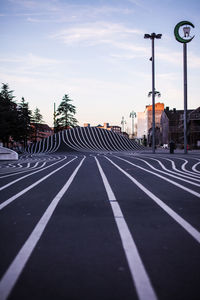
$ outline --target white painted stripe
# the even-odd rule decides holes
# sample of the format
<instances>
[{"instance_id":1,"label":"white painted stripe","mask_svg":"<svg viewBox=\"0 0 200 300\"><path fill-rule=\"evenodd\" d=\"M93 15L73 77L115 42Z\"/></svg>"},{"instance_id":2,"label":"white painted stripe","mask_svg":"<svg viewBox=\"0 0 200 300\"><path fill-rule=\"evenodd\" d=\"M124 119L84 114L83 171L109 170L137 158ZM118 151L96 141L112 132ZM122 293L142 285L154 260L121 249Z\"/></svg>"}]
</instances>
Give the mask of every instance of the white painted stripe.
<instances>
[{"instance_id":1,"label":"white painted stripe","mask_svg":"<svg viewBox=\"0 0 200 300\"><path fill-rule=\"evenodd\" d=\"M18 168L22 168L23 167L20 163L16 164L20 167Z\"/></svg>"},{"instance_id":2,"label":"white painted stripe","mask_svg":"<svg viewBox=\"0 0 200 300\"><path fill-rule=\"evenodd\" d=\"M52 166L57 164L61 162L66 159L68 158L66 157L63 158L63 159L48 166L33 172L23 176L13 181L12 181L5 185L1 187L0 186L0 191L10 186L19 181L32 175L47 169L48 168L52 167Z\"/></svg>"},{"instance_id":3,"label":"white painted stripe","mask_svg":"<svg viewBox=\"0 0 200 300\"><path fill-rule=\"evenodd\" d=\"M103 171L99 162L97 158L95 157L96 162L100 173L105 187L108 197L109 200L111 201L115 200L113 201L116 201L116 198L107 179Z\"/></svg>"},{"instance_id":4,"label":"white painted stripe","mask_svg":"<svg viewBox=\"0 0 200 300\"><path fill-rule=\"evenodd\" d=\"M188 164L188 161L184 159L182 159L184 162L181 167L182 170L186 172L190 172L185 168L186 164Z\"/></svg>"},{"instance_id":5,"label":"white painted stripe","mask_svg":"<svg viewBox=\"0 0 200 300\"><path fill-rule=\"evenodd\" d=\"M199 178L197 179L198 178L193 178L194 175L189 174L179 170L179 172L170 170L164 166L162 162L158 159L152 158L153 157L148 157L142 156L145 158L158 162L158 163L161 167L164 170L168 172L179 176L182 177L192 180L199 182L200 182L199 176L195 176ZM153 169L158 170L157 168L153 168ZM133 157L137 159L139 158ZM172 163L172 167L174 166Z\"/></svg>"},{"instance_id":6,"label":"white painted stripe","mask_svg":"<svg viewBox=\"0 0 200 300\"><path fill-rule=\"evenodd\" d=\"M152 286L149 278L139 254L138 250L129 230L129 229L125 220L123 214L114 194L108 181L99 162L95 156L96 162L104 184L111 206L119 232L121 239L123 247L129 267L139 300L156 300L157 298Z\"/></svg>"},{"instance_id":7,"label":"white painted stripe","mask_svg":"<svg viewBox=\"0 0 200 300\"><path fill-rule=\"evenodd\" d=\"M0 176L0 179L3 178L9 177L25 173L30 172L32 172L32 168L31 167L27 169L26 167L22 169L25 171L20 171L18 170L14 172L13 170L13 172L8 174L9 175L4 174L3 176ZM45 167L43 166L47 164L46 163L45 161L42 165L37 168L34 169L36 170L41 169L43 167Z\"/></svg>"},{"instance_id":8,"label":"white painted stripe","mask_svg":"<svg viewBox=\"0 0 200 300\"><path fill-rule=\"evenodd\" d=\"M199 171L196 169L197 167L200 163L200 162L197 162L194 166L193 164L192 170L195 172L200 173L200 171Z\"/></svg>"},{"instance_id":9,"label":"white painted stripe","mask_svg":"<svg viewBox=\"0 0 200 300\"><path fill-rule=\"evenodd\" d=\"M2 209L9 204L15 200L19 197L24 194L31 189L36 186L43 181L49 177L63 168L70 163L76 159L78 158L76 157L74 158L60 167L53 171L49 173L45 176L29 186L15 195L5 201L1 204L0 205L0 210Z\"/></svg>"},{"instance_id":10,"label":"white painted stripe","mask_svg":"<svg viewBox=\"0 0 200 300\"><path fill-rule=\"evenodd\" d=\"M178 173L179 176L174 175L170 174L169 173L158 169L154 167L149 163L143 159L134 157L134 159L136 159L142 161L146 164L152 169L156 171L166 175L177 179L188 183L192 185L194 185L200 187L200 184L198 183L193 182L189 180L179 177L180 176ZM157 161L158 160L154 159L153 160ZM160 161L159 163L161 164ZM149 158L151 159L153 158Z\"/></svg>"},{"instance_id":11,"label":"white painted stripe","mask_svg":"<svg viewBox=\"0 0 200 300\"><path fill-rule=\"evenodd\" d=\"M188 188L178 183L167 178L152 171L148 170L147 169L140 166L136 164L132 163L129 161L124 159L117 156L114 156L117 158L138 168L154 175L165 180L165 181L169 182L174 185L177 186L182 189L198 197L199 198L200 198L200 194L197 192L195 192L195 191Z\"/></svg>"},{"instance_id":12,"label":"white painted stripe","mask_svg":"<svg viewBox=\"0 0 200 300\"><path fill-rule=\"evenodd\" d=\"M35 247L38 242L57 206L60 200L66 192L70 186L77 173L81 166L85 158L84 157L74 171L66 183L52 201L32 232L11 264L5 273L0 283L0 290L1 300L6 300L12 290L24 268Z\"/></svg>"},{"instance_id":13,"label":"white painted stripe","mask_svg":"<svg viewBox=\"0 0 200 300\"><path fill-rule=\"evenodd\" d=\"M191 177L193 180L194 178L192 177L198 178L199 178L199 176L193 172L187 171L188 172L182 171L176 168L175 162L173 160L166 158L162 157L160 158L168 161L170 161L171 165L172 165L172 169L179 173L183 174L187 174L186 175ZM183 160L184 159L178 158L179 160Z\"/></svg>"},{"instance_id":14,"label":"white painted stripe","mask_svg":"<svg viewBox=\"0 0 200 300\"><path fill-rule=\"evenodd\" d=\"M35 163L31 168L32 169L36 168L39 163L39 161ZM30 167L30 166L29 165L29 167Z\"/></svg>"},{"instance_id":15,"label":"white painted stripe","mask_svg":"<svg viewBox=\"0 0 200 300\"><path fill-rule=\"evenodd\" d=\"M143 185L140 183L128 173L121 168L111 160L107 157L104 157L108 160L118 169L125 175L135 184L147 195L154 201L168 214L192 236L196 241L200 243L200 232L196 230L193 226L186 221L179 215L168 206L161 200L151 192Z\"/></svg>"}]
</instances>

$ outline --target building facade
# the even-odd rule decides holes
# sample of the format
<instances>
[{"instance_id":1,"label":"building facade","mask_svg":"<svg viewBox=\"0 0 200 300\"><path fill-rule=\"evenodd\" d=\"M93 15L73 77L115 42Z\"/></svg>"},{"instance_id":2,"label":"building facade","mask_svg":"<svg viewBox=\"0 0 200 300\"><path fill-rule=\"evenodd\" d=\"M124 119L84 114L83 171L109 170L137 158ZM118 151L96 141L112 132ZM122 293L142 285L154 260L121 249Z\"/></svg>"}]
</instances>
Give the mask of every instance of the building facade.
<instances>
[{"instance_id":1,"label":"building facade","mask_svg":"<svg viewBox=\"0 0 200 300\"><path fill-rule=\"evenodd\" d=\"M167 106L166 108L163 112L161 118L161 136L162 144L169 144L170 141L174 141L179 148L183 148L184 142L184 110L176 110L175 108L171 110ZM193 149L197 148L200 142L200 107L196 108L198 109L188 110L187 111L187 137L188 145Z\"/></svg>"},{"instance_id":2,"label":"building facade","mask_svg":"<svg viewBox=\"0 0 200 300\"><path fill-rule=\"evenodd\" d=\"M152 105L147 105L144 112L138 112L137 115L137 138L142 139L144 138L147 139L147 143L151 146L152 140L152 122L153 118L152 113ZM159 103L155 103L155 135L156 145L160 144L160 122L162 114L164 110L164 103L163 103L157 102Z\"/></svg>"},{"instance_id":3,"label":"building facade","mask_svg":"<svg viewBox=\"0 0 200 300\"><path fill-rule=\"evenodd\" d=\"M119 134L123 133L121 131L121 127L116 125L109 125L109 123L104 123L104 125L99 124L99 125L96 126L96 127L112 131ZM84 123L84 127L90 127L90 123Z\"/></svg>"},{"instance_id":4,"label":"building facade","mask_svg":"<svg viewBox=\"0 0 200 300\"><path fill-rule=\"evenodd\" d=\"M32 131L33 132L31 136L31 140L36 141L40 141L42 139L54 134L54 130L46 124L43 124L31 123Z\"/></svg>"}]
</instances>

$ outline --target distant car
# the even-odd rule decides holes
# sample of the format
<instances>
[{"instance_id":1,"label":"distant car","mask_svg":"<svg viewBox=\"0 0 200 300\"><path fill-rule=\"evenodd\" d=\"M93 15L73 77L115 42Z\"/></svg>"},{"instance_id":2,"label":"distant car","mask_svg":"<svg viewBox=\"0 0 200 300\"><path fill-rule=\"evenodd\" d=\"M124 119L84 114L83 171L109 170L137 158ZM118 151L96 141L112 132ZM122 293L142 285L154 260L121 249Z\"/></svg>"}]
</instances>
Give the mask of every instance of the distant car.
<instances>
[{"instance_id":1,"label":"distant car","mask_svg":"<svg viewBox=\"0 0 200 300\"><path fill-rule=\"evenodd\" d=\"M163 144L162 148L167 149L168 148L168 144Z\"/></svg>"}]
</instances>

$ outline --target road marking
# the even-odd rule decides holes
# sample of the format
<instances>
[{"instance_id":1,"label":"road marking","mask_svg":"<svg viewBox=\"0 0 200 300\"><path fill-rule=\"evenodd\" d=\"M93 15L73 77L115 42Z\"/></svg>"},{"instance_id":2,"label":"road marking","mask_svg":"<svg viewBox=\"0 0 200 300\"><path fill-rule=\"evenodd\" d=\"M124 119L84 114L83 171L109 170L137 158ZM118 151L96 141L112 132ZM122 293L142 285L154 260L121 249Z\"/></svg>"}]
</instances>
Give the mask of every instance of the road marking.
<instances>
[{"instance_id":1,"label":"road marking","mask_svg":"<svg viewBox=\"0 0 200 300\"><path fill-rule=\"evenodd\" d=\"M193 179L195 178L193 177L198 178L199 178L199 176L193 172L189 171L182 171L176 168L175 162L172 160L164 157L160 157L160 158L165 160L170 161L171 165L172 165L172 169L179 173L183 174L187 174L186 175L191 177ZM178 157L177 159L182 160L186 161L183 159Z\"/></svg>"},{"instance_id":2,"label":"road marking","mask_svg":"<svg viewBox=\"0 0 200 300\"><path fill-rule=\"evenodd\" d=\"M200 162L197 162L194 166L193 164L192 170L197 173L200 173L200 171L197 170L197 166L198 164L199 166Z\"/></svg>"},{"instance_id":3,"label":"road marking","mask_svg":"<svg viewBox=\"0 0 200 300\"><path fill-rule=\"evenodd\" d=\"M178 172L176 171L169 170L169 169L165 167L163 163L159 160L154 158L148 157L143 157L154 161L157 161L159 165L160 165L162 169L170 173L189 179L200 182L200 179L198 175L192 175L182 171L178 170ZM154 167L151 167L154 169L159 171L160 170ZM169 173L163 172L164 174L168 174ZM193 176L197 177L198 178L193 178ZM134 157L134 158L139 159L139 158ZM144 161L147 163L145 160L141 160ZM169 160L170 161L174 163L173 161ZM174 178L178 178L180 177L176 177ZM192 181L188 181L189 183ZM172 166L174 166L173 163Z\"/></svg>"},{"instance_id":4,"label":"road marking","mask_svg":"<svg viewBox=\"0 0 200 300\"><path fill-rule=\"evenodd\" d=\"M179 177L166 172L158 169L154 167L149 163L143 159L137 158L135 157L133 158L144 162L145 163L151 168L156 171L171 177L175 178L179 180L184 181L192 185L194 185L200 187L200 184L198 183L193 182ZM155 161L158 161L160 165L164 167L166 171L167 170L168 171L163 165L162 164L162 163L155 159L151 158L149 158ZM174 171L169 171L170 172L172 173ZM180 174L179 176L181 176ZM182 176L184 176L183 174ZM194 178L193 180L195 180Z\"/></svg>"},{"instance_id":5,"label":"road marking","mask_svg":"<svg viewBox=\"0 0 200 300\"><path fill-rule=\"evenodd\" d=\"M146 194L155 202L180 225L199 243L200 243L200 232L194 228L191 224L186 221L179 215L168 206L161 200L151 192L143 185L140 183L133 177L128 173L121 168L111 160L107 157L104 157L108 160L118 169L125 175L135 184Z\"/></svg>"},{"instance_id":6,"label":"road marking","mask_svg":"<svg viewBox=\"0 0 200 300\"><path fill-rule=\"evenodd\" d=\"M157 298L152 286L149 278L139 254L138 250L129 230L129 229L125 220L123 214L114 194L102 168L97 158L95 157L96 162L101 176L108 196L113 213L119 232L124 250L131 274L136 290L139 300L156 300Z\"/></svg>"},{"instance_id":7,"label":"road marking","mask_svg":"<svg viewBox=\"0 0 200 300\"><path fill-rule=\"evenodd\" d=\"M6 188L19 181L32 175L42 171L53 166L54 165L59 163L66 159L68 157L65 157L59 161L52 164L48 166L33 172L23 176L13 181L12 181L5 185L1 187L0 186L0 191Z\"/></svg>"},{"instance_id":8,"label":"road marking","mask_svg":"<svg viewBox=\"0 0 200 300\"><path fill-rule=\"evenodd\" d=\"M0 290L1 300L6 300L15 285L25 266L34 249L46 227L57 206L59 202L70 186L73 180L81 166L85 158L84 157L74 171L66 183L52 201L43 215L28 238L7 270L2 278L0 282Z\"/></svg>"},{"instance_id":9,"label":"road marking","mask_svg":"<svg viewBox=\"0 0 200 300\"><path fill-rule=\"evenodd\" d=\"M31 189L36 186L40 183L46 179L50 176L52 175L63 168L70 163L76 159L78 158L76 157L74 158L60 167L53 171L48 174L34 183L18 193L10 198L6 200L1 204L0 205L0 210L2 209L9 204L15 200L19 197L24 194Z\"/></svg>"},{"instance_id":10,"label":"road marking","mask_svg":"<svg viewBox=\"0 0 200 300\"><path fill-rule=\"evenodd\" d=\"M146 169L136 164L132 163L129 161L117 156L113 156L116 157L118 159L119 159L136 167L143 170L144 171L150 173L171 183L174 185L175 185L184 190L198 197L199 198L200 198L200 194L197 192L195 192L195 191L188 188L178 183L167 178L152 171Z\"/></svg>"}]
</instances>

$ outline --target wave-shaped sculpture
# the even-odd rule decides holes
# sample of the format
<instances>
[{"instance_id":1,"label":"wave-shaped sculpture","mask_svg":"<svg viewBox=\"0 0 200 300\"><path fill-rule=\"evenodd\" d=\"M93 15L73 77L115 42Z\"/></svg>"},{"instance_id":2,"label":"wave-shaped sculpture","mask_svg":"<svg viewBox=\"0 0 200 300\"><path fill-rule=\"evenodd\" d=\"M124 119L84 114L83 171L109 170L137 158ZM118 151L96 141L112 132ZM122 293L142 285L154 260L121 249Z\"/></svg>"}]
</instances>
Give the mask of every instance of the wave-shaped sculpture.
<instances>
[{"instance_id":1,"label":"wave-shaped sculpture","mask_svg":"<svg viewBox=\"0 0 200 300\"><path fill-rule=\"evenodd\" d=\"M78 127L72 129L64 130L35 143L29 146L26 151L31 154L42 153L51 153L59 151L79 151L83 152L90 151L88 152L105 151L114 151L141 150L145 149L135 141L127 138L112 131L107 130L94 127Z\"/></svg>"}]
</instances>

